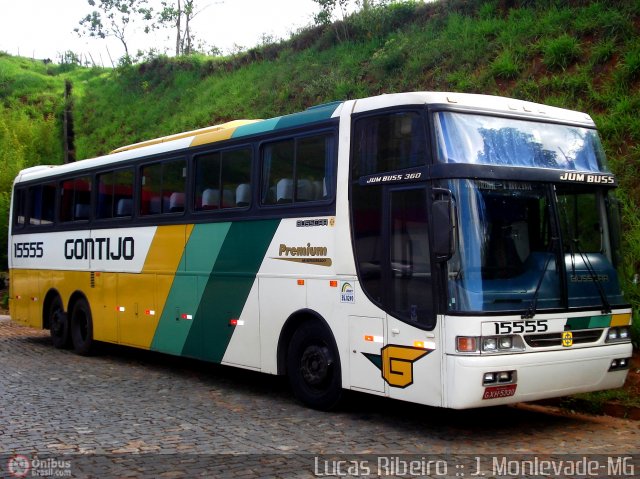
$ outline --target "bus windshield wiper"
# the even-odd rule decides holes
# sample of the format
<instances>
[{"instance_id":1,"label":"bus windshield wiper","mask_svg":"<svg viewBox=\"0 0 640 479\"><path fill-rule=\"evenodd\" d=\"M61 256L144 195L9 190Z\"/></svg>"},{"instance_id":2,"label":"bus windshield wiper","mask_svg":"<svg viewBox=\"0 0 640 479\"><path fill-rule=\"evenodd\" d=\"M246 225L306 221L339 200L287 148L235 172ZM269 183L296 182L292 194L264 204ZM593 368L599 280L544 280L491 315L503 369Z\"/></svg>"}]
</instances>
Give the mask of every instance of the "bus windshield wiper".
<instances>
[{"instance_id":1,"label":"bus windshield wiper","mask_svg":"<svg viewBox=\"0 0 640 479\"><path fill-rule=\"evenodd\" d=\"M532 319L536 315L537 303L538 298L541 286L546 275L551 259L556 255L553 252L554 248L552 248L548 255L544 266L541 274L539 278L530 304L526 311L521 315L522 319ZM552 244L556 244L557 238L551 238Z\"/></svg>"},{"instance_id":2,"label":"bus windshield wiper","mask_svg":"<svg viewBox=\"0 0 640 479\"><path fill-rule=\"evenodd\" d=\"M611 307L603 287L602 283L588 257L588 254L584 253L579 246L579 238L573 238L572 241L575 246L576 250L580 256L596 288L601 299L603 308L601 313L606 314L611 313ZM575 270L574 273L575 276Z\"/></svg>"}]
</instances>

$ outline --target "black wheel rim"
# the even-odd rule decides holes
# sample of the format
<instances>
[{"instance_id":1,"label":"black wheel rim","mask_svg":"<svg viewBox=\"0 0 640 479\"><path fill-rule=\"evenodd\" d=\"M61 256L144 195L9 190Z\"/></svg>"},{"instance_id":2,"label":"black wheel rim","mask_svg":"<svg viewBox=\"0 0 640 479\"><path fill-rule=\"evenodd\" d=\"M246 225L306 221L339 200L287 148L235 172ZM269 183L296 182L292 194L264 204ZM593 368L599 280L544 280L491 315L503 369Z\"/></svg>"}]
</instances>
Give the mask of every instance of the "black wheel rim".
<instances>
[{"instance_id":1,"label":"black wheel rim","mask_svg":"<svg viewBox=\"0 0 640 479\"><path fill-rule=\"evenodd\" d=\"M317 389L328 383L332 375L332 369L333 359L330 350L326 346L316 345L310 345L305 349L300 361L300 371L303 379L307 385Z\"/></svg>"}]
</instances>

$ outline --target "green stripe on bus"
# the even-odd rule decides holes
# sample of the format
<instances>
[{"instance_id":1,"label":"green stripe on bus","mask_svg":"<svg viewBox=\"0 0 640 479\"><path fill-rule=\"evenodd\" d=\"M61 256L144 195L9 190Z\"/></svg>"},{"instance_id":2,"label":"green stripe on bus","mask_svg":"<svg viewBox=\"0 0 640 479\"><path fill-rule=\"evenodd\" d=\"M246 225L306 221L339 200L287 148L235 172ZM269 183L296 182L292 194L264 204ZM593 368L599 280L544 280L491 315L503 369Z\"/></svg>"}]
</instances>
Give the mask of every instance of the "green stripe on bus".
<instances>
[{"instance_id":1,"label":"green stripe on bus","mask_svg":"<svg viewBox=\"0 0 640 479\"><path fill-rule=\"evenodd\" d=\"M194 317L204 289L232 223L196 224L185 248L174 279L151 345L151 349L177 355L181 354L184 344L193 325L193 321L182 317L183 314Z\"/></svg>"},{"instance_id":2,"label":"green stripe on bus","mask_svg":"<svg viewBox=\"0 0 640 479\"><path fill-rule=\"evenodd\" d=\"M182 351L183 355L216 362L221 362L234 330L229 320L239 318L246 302L259 269L281 220L238 221L232 224L203 291L201 301L194 317L194 323L190 330Z\"/></svg>"},{"instance_id":3,"label":"green stripe on bus","mask_svg":"<svg viewBox=\"0 0 640 479\"><path fill-rule=\"evenodd\" d=\"M276 126L281 117L276 118L270 119L238 127L233 133L231 137L234 138L268 132L273 130Z\"/></svg>"},{"instance_id":4,"label":"green stripe on bus","mask_svg":"<svg viewBox=\"0 0 640 479\"><path fill-rule=\"evenodd\" d=\"M567 325L570 330L590 329L601 328L609 327L611 319L611 315L600 315L598 316L585 317L569 318L567 321Z\"/></svg>"},{"instance_id":5,"label":"green stripe on bus","mask_svg":"<svg viewBox=\"0 0 640 479\"><path fill-rule=\"evenodd\" d=\"M335 111L342 102L336 102L328 104L314 107L302 112L292 114L274 118L238 127L232 134L232 138L236 138L268 132L281 129L290 128L325 120L330 119Z\"/></svg>"},{"instance_id":6,"label":"green stripe on bus","mask_svg":"<svg viewBox=\"0 0 640 479\"><path fill-rule=\"evenodd\" d=\"M276 129L281 129L293 127L325 120L330 119L338 106L334 103L326 105L318 106L299 113L283 116L278 122Z\"/></svg>"}]
</instances>

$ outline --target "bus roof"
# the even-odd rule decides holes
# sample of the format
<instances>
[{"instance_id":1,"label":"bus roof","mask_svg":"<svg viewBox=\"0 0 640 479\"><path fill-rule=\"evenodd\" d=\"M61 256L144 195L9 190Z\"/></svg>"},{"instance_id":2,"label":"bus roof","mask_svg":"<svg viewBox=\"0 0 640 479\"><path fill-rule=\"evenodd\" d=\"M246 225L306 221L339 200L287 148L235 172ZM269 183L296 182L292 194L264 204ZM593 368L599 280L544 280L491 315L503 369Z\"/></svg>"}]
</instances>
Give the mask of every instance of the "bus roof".
<instances>
[{"instance_id":1,"label":"bus roof","mask_svg":"<svg viewBox=\"0 0 640 479\"><path fill-rule=\"evenodd\" d=\"M63 165L34 167L22 170L14 182L27 181L64 173L80 171L133 159L214 143L228 139L245 137L314 123L339 116L343 108L349 108L353 114L404 105L444 105L450 107L469 108L489 113L508 114L545 120L576 123L589 127L595 127L591 117L584 113L498 96L444 92L411 92L390 94L343 102L334 102L315 106L301 112L264 120L236 120L221 124L132 144L118 148L107 155Z\"/></svg>"}]
</instances>

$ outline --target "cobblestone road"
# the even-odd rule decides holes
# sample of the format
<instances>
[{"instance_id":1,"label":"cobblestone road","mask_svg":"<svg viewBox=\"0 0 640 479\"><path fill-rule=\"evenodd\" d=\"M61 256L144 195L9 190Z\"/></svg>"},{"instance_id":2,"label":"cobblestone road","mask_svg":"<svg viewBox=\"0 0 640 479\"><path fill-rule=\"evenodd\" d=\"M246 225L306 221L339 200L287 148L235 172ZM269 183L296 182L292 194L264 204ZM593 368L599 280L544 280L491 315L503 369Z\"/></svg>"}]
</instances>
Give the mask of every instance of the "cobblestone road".
<instances>
[{"instance_id":1,"label":"cobblestone road","mask_svg":"<svg viewBox=\"0 0 640 479\"><path fill-rule=\"evenodd\" d=\"M620 419L564 415L542 407L522 405L465 411L452 411L425 407L357 394L349 394L337 412L325 413L310 410L296 403L282 378L114 346L105 346L99 355L87 358L52 348L47 332L20 327L0 316L0 471L5 477L60 476L89 477L307 477L367 473L394 476L462 477L474 471L478 463L489 478L496 475L494 457L507 454L522 457L580 458L585 455L604 461L640 452L640 422ZM635 463L634 477L640 475L639 455L633 461L612 463L622 478ZM410 461L421 467L412 472L401 469ZM382 457L383 469L377 469Z\"/></svg>"}]
</instances>

